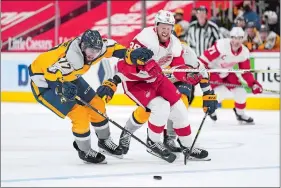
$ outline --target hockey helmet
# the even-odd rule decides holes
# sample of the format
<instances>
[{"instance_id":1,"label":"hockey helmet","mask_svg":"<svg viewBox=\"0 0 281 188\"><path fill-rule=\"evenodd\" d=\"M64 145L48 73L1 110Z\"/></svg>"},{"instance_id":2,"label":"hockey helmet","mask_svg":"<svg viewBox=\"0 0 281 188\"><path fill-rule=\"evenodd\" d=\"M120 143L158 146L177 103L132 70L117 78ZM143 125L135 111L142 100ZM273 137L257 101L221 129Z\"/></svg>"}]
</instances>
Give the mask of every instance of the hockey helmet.
<instances>
[{"instance_id":1,"label":"hockey helmet","mask_svg":"<svg viewBox=\"0 0 281 188\"><path fill-rule=\"evenodd\" d=\"M103 46L103 42L102 38L100 34L97 30L88 30L84 32L81 38L81 49L86 57L88 61L91 61L98 57L101 54Z\"/></svg>"},{"instance_id":2,"label":"hockey helmet","mask_svg":"<svg viewBox=\"0 0 281 188\"><path fill-rule=\"evenodd\" d=\"M155 24L157 27L158 23L162 23L172 25L176 24L175 23L175 19L172 12L164 10L161 10L156 14L155 19Z\"/></svg>"},{"instance_id":3,"label":"hockey helmet","mask_svg":"<svg viewBox=\"0 0 281 188\"><path fill-rule=\"evenodd\" d=\"M233 27L231 31L230 32L230 37L244 37L245 34L242 28L240 27Z\"/></svg>"},{"instance_id":4,"label":"hockey helmet","mask_svg":"<svg viewBox=\"0 0 281 188\"><path fill-rule=\"evenodd\" d=\"M85 47L88 48L96 49L97 50L101 50L103 46L103 42L102 38L100 34L97 30L88 30L84 32L81 38L81 42L83 42Z\"/></svg>"}]
</instances>

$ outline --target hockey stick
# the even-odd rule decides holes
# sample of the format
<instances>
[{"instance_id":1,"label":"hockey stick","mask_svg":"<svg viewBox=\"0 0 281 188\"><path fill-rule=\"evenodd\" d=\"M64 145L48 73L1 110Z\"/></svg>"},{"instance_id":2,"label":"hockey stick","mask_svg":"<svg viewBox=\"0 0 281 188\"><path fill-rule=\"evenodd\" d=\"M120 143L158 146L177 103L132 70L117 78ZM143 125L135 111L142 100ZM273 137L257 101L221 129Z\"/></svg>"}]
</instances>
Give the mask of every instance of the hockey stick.
<instances>
[{"instance_id":1,"label":"hockey stick","mask_svg":"<svg viewBox=\"0 0 281 188\"><path fill-rule=\"evenodd\" d=\"M192 152L193 148L198 137L202 127L208 114L208 110L205 114L203 119L200 125L194 140L190 149L190 150L186 155L184 159L184 165L188 164L187 163L187 161Z\"/></svg>"},{"instance_id":2,"label":"hockey stick","mask_svg":"<svg viewBox=\"0 0 281 188\"><path fill-rule=\"evenodd\" d=\"M161 70L165 73L182 72L206 72L210 73L214 72L225 73L243 73L247 72L256 73L280 73L280 71L279 69L271 70L262 70L246 69L235 70L233 69L163 69Z\"/></svg>"},{"instance_id":3,"label":"hockey stick","mask_svg":"<svg viewBox=\"0 0 281 188\"><path fill-rule=\"evenodd\" d=\"M151 150L147 144L145 143L140 139L133 134L131 133L120 125L113 120L111 119L106 115L101 112L97 109L92 106L86 102L78 96L76 96L75 99L82 103L94 111L98 114L103 117L116 126L123 131L125 131L127 133L136 140L140 143L144 145L148 150ZM170 163L174 161L175 160L171 161L170 162L169 158L162 157L156 156Z\"/></svg>"},{"instance_id":4,"label":"hockey stick","mask_svg":"<svg viewBox=\"0 0 281 188\"><path fill-rule=\"evenodd\" d=\"M249 87L241 85L232 84L228 83L222 83L210 81L211 84L222 85L233 87L244 88L246 89L249 88ZM280 94L280 91L275 90L263 89L263 91L264 91L276 94Z\"/></svg>"}]
</instances>

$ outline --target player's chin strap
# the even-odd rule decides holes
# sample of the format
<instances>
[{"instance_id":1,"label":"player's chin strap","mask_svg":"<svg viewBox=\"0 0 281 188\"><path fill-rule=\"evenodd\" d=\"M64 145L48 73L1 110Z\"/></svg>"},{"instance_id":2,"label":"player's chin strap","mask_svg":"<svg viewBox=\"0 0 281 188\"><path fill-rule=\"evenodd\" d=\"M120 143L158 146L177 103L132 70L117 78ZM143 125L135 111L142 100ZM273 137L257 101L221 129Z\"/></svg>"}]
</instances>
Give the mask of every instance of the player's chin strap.
<instances>
[{"instance_id":1,"label":"player's chin strap","mask_svg":"<svg viewBox=\"0 0 281 188\"><path fill-rule=\"evenodd\" d=\"M242 88L249 89L249 87L247 86L233 84L227 83L223 83L210 81L211 84L220 85L228 86L233 87ZM280 94L280 91L275 90L263 89L263 91L264 91L275 94Z\"/></svg>"},{"instance_id":2,"label":"player's chin strap","mask_svg":"<svg viewBox=\"0 0 281 188\"><path fill-rule=\"evenodd\" d=\"M163 69L161 70L165 73L182 72L198 72L219 73L244 73L248 72L255 73L280 73L280 69L264 70L245 69L233 70L235 69L176 69L170 68L172 69Z\"/></svg>"}]
</instances>

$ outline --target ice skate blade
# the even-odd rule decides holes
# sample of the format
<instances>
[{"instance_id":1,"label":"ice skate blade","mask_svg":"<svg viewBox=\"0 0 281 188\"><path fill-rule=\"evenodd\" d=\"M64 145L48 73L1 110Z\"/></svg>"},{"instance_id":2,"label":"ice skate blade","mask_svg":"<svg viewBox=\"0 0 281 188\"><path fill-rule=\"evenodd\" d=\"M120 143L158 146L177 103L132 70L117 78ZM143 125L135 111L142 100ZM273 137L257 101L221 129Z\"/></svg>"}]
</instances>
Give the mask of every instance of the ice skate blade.
<instances>
[{"instance_id":1,"label":"ice skate blade","mask_svg":"<svg viewBox=\"0 0 281 188\"><path fill-rule=\"evenodd\" d=\"M242 121L238 121L238 124L241 125L255 125L255 122L248 122Z\"/></svg>"},{"instance_id":2,"label":"ice skate blade","mask_svg":"<svg viewBox=\"0 0 281 188\"><path fill-rule=\"evenodd\" d=\"M123 154L121 155L115 155L110 153L104 149L100 148L99 147L99 152L106 155L114 157L119 159L123 159Z\"/></svg>"},{"instance_id":3,"label":"ice skate blade","mask_svg":"<svg viewBox=\"0 0 281 188\"><path fill-rule=\"evenodd\" d=\"M188 159L190 161L211 161L211 158L206 157L206 158L201 159L190 156Z\"/></svg>"},{"instance_id":4,"label":"ice skate blade","mask_svg":"<svg viewBox=\"0 0 281 188\"><path fill-rule=\"evenodd\" d=\"M94 164L97 165L95 164L100 165L98 164L102 165L107 164L107 161L105 160L99 163L93 163L85 161L82 161L86 164Z\"/></svg>"}]
</instances>

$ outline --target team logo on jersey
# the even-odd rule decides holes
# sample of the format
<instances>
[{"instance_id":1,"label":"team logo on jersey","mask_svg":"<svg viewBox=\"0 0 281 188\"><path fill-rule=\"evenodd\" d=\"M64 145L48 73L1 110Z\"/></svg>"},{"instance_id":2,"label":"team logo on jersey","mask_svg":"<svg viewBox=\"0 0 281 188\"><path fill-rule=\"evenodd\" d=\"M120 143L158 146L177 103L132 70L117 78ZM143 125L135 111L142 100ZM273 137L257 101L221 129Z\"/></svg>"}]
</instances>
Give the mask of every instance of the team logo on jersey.
<instances>
[{"instance_id":1,"label":"team logo on jersey","mask_svg":"<svg viewBox=\"0 0 281 188\"><path fill-rule=\"evenodd\" d=\"M61 99L61 104L68 102L66 101L68 100L64 97L61 97L60 101Z\"/></svg>"},{"instance_id":2,"label":"team logo on jersey","mask_svg":"<svg viewBox=\"0 0 281 188\"><path fill-rule=\"evenodd\" d=\"M221 67L223 68L227 68L232 67L237 63L233 62L231 63L221 63Z\"/></svg>"},{"instance_id":3,"label":"team logo on jersey","mask_svg":"<svg viewBox=\"0 0 281 188\"><path fill-rule=\"evenodd\" d=\"M161 66L165 65L171 62L173 58L173 57L170 53L169 55L161 57L158 61L158 64Z\"/></svg>"}]
</instances>

